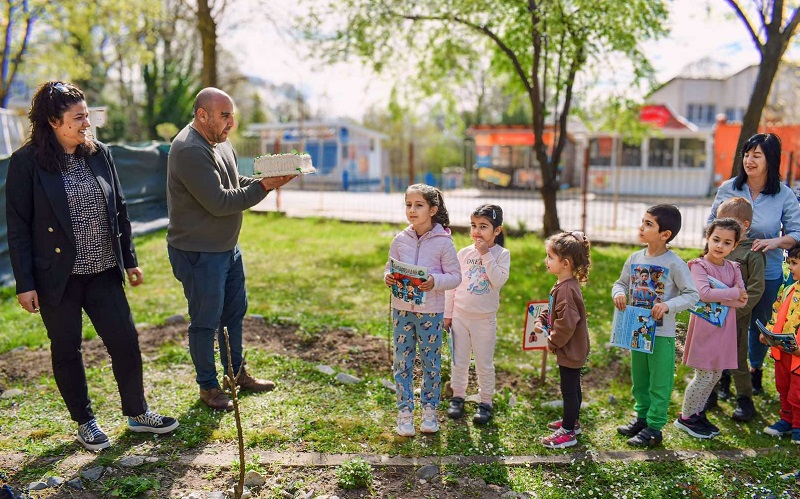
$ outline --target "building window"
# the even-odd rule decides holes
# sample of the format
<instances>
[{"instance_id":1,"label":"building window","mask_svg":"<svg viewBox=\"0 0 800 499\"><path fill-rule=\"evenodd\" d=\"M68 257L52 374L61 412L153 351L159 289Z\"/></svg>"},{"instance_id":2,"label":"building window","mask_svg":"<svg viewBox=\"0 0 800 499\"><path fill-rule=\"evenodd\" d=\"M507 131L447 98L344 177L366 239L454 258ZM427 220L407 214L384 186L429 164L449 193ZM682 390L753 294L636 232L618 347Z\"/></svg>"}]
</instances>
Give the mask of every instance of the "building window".
<instances>
[{"instance_id":1,"label":"building window","mask_svg":"<svg viewBox=\"0 0 800 499\"><path fill-rule=\"evenodd\" d=\"M687 104L687 118L694 123L703 124L714 124L716 117L716 104Z\"/></svg>"},{"instance_id":2,"label":"building window","mask_svg":"<svg viewBox=\"0 0 800 499\"><path fill-rule=\"evenodd\" d=\"M650 138L649 141L648 168L672 168L673 166L675 138Z\"/></svg>"},{"instance_id":3,"label":"building window","mask_svg":"<svg viewBox=\"0 0 800 499\"><path fill-rule=\"evenodd\" d=\"M642 165L641 145L630 145L623 142L622 145L622 150L620 166L627 167L641 167Z\"/></svg>"},{"instance_id":4,"label":"building window","mask_svg":"<svg viewBox=\"0 0 800 499\"><path fill-rule=\"evenodd\" d=\"M589 143L589 162L590 166L611 166L612 138L608 137L592 138Z\"/></svg>"},{"instance_id":5,"label":"building window","mask_svg":"<svg viewBox=\"0 0 800 499\"><path fill-rule=\"evenodd\" d=\"M704 139L692 138L681 138L679 141L679 167L690 168L704 168L706 164L706 143Z\"/></svg>"}]
</instances>

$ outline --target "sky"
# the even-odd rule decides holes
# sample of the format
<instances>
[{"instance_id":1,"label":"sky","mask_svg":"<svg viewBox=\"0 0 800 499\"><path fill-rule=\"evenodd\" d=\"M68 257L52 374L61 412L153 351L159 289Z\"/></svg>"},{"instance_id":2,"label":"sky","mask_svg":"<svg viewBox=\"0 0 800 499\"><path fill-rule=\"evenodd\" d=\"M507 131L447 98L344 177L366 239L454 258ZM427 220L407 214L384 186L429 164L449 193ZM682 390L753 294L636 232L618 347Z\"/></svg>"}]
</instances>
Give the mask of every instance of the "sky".
<instances>
[{"instance_id":1,"label":"sky","mask_svg":"<svg viewBox=\"0 0 800 499\"><path fill-rule=\"evenodd\" d=\"M389 94L390 84L356 61L322 68L307 58L301 45L284 34L280 34L270 23L256 28L252 27L230 30L219 37L220 43L240 59L245 74L257 76L276 83L290 83L301 89L307 97L313 111L322 110L328 117L347 116L359 121L370 104L384 105ZM721 0L671 0L670 5L669 35L657 41L643 44L643 49L654 65L658 82L665 82L680 73L686 64L708 57L727 63L732 73L758 61L757 51L744 26L727 3ZM303 14L297 11L297 2L293 0L270 0L271 15L276 19L287 19Z\"/></svg>"}]
</instances>

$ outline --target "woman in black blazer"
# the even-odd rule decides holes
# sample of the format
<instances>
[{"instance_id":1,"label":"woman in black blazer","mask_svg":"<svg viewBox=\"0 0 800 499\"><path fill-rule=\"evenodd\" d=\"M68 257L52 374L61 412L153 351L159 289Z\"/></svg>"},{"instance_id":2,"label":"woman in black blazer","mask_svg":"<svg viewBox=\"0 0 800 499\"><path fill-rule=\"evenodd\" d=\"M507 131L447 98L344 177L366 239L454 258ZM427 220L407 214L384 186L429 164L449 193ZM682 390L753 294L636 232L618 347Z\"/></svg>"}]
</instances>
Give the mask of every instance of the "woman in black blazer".
<instances>
[{"instance_id":1,"label":"woman in black blazer","mask_svg":"<svg viewBox=\"0 0 800 499\"><path fill-rule=\"evenodd\" d=\"M77 439L88 450L97 450L109 447L110 441L95 419L91 406L81 351L82 329L82 310L86 311L108 351L121 399L123 415L128 416L129 429L139 432L168 433L179 425L174 418L162 416L149 410L143 393L142 364L137 333L123 287L126 273L132 287L143 283L143 274L137 263L126 206L113 160L106 146L94 140L90 132L89 114L83 92L72 84L54 81L42 84L35 93L29 113L31 136L23 146L12 154L6 180L8 241L18 300L21 307L31 313L40 313L50 341L53 372L59 390L73 420L79 424Z\"/></svg>"}]
</instances>

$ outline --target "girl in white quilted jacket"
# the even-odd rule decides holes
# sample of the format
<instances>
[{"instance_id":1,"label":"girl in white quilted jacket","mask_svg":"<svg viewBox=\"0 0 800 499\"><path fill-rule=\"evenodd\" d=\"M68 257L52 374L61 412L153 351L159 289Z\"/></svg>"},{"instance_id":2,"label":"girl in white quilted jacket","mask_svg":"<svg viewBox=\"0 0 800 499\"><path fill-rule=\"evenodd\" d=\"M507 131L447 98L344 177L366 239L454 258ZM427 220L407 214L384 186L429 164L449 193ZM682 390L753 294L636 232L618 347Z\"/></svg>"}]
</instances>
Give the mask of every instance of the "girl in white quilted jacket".
<instances>
[{"instance_id":1,"label":"girl in white quilted jacket","mask_svg":"<svg viewBox=\"0 0 800 499\"><path fill-rule=\"evenodd\" d=\"M449 228L449 217L440 190L425 184L413 184L405 192L405 212L410 225L396 236L391 244L384 276L384 283L393 289L392 304L392 319L394 334L394 355L393 372L396 384L398 416L397 421L397 433L402 436L416 435L413 421L414 399L414 384L413 373L414 361L418 350L422 366L422 387L420 395L422 408L421 433L434 433L438 431L437 409L441 394L441 356L445 301L444 292L457 287L461 281L461 273L456 251ZM403 270L403 264L425 268L422 275L411 275ZM413 291L402 291L411 287Z\"/></svg>"}]
</instances>

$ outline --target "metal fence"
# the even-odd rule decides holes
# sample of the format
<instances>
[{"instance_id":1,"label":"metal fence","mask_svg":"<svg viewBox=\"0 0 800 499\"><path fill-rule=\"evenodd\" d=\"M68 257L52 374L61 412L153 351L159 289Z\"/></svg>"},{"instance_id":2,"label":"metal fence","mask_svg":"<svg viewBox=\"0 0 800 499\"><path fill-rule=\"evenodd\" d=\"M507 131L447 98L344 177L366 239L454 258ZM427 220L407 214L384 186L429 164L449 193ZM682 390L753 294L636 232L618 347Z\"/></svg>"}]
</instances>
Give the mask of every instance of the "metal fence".
<instances>
[{"instance_id":1,"label":"metal fence","mask_svg":"<svg viewBox=\"0 0 800 499\"><path fill-rule=\"evenodd\" d=\"M557 198L557 210L561 228L565 230L584 230L593 242L637 244L638 229L642 217L648 207L659 202L677 205L683 216L682 229L672 244L678 247L702 247L704 228L714 196L698 198L616 195L585 192L579 188L571 188L560 191ZM323 217L354 221L406 223L403 192L409 184L409 178L387 177L380 191L366 192L343 191L341 187L313 188L298 179L289 184L276 195L270 195L252 210L258 211L279 211L294 217ZM513 231L542 231L543 225L544 204L539 190L516 190L477 185L474 179L466 178L456 183L441 175L424 174L414 178L414 182L424 182L441 187L452 226L464 228L469 226L471 212L482 203L498 204L504 211L504 226Z\"/></svg>"}]
</instances>

